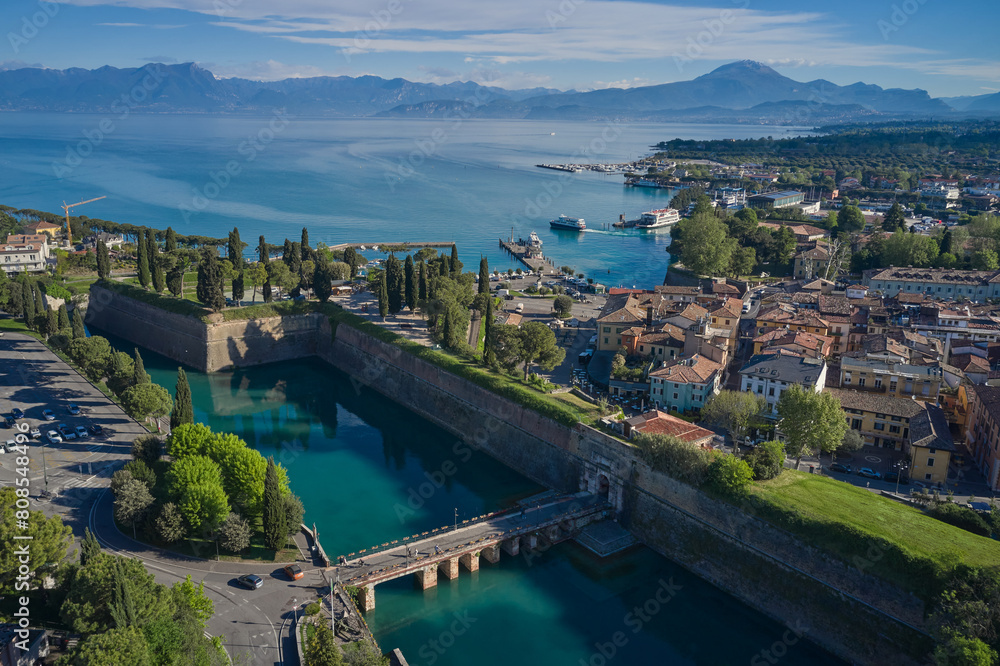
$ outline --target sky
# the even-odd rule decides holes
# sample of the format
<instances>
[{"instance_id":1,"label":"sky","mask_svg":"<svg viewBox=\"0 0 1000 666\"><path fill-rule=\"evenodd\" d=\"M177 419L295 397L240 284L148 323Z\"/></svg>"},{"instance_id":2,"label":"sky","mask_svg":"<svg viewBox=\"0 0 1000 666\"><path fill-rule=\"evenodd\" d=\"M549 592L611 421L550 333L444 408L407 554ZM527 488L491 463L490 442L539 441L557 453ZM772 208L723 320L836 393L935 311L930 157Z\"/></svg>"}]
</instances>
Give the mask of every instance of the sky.
<instances>
[{"instance_id":1,"label":"sky","mask_svg":"<svg viewBox=\"0 0 1000 666\"><path fill-rule=\"evenodd\" d=\"M692 79L730 61L746 59L759 61L798 81L825 79L841 85L862 81L888 88L921 88L936 96L976 95L1000 91L1000 46L994 32L1000 21L1000 1L980 0L950 3L939 0L842 0L834 4L794 0L715 0L711 2L608 0L464 0L78 0L3 0L0 4L0 68L136 67L148 62L194 62L220 76L266 80L324 75L370 75L437 83L461 80L513 89L540 87L583 90L650 85Z\"/></svg>"}]
</instances>

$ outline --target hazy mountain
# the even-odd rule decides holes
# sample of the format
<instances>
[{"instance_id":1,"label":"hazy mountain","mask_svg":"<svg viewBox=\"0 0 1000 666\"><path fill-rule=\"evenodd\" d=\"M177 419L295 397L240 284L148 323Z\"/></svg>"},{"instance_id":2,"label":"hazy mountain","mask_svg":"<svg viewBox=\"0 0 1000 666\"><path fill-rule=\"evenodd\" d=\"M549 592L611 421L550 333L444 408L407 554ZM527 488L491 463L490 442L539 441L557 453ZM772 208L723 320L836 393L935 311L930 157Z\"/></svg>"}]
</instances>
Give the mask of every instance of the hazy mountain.
<instances>
[{"instance_id":1,"label":"hazy mountain","mask_svg":"<svg viewBox=\"0 0 1000 666\"><path fill-rule=\"evenodd\" d=\"M593 119L605 118L782 124L823 124L871 119L941 116L959 113L942 99L933 99L923 90L886 89L861 82L842 87L825 80L798 82L759 62L743 61L727 64L692 80L639 88L560 92L548 89L508 90L463 81L442 85L371 76L302 78L265 82L237 78L218 79L210 72L192 63L174 65L152 64L130 69L113 68L55 70L29 67L0 71L0 110L24 110L82 112L114 112L127 107L132 111L168 113L231 113L268 114L280 107L292 115L347 116ZM964 107L963 114L985 114L1000 109L1000 95L985 95L951 102Z\"/></svg>"}]
</instances>

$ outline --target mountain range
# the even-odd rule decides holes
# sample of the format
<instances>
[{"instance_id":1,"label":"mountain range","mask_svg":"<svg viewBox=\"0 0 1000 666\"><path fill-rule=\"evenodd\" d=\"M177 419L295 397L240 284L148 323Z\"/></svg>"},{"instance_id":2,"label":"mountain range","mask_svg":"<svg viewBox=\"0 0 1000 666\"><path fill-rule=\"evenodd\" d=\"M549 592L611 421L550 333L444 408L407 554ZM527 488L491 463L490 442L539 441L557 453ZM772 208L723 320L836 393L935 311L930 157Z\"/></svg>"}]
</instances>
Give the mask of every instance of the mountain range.
<instances>
[{"instance_id":1,"label":"mountain range","mask_svg":"<svg viewBox=\"0 0 1000 666\"><path fill-rule=\"evenodd\" d=\"M852 121L1000 114L1000 93L970 97L935 99L922 90L887 89L861 82L842 87L823 79L800 83L760 63L746 60L727 64L692 80L626 89L613 88L584 92L543 89L510 90L461 81L443 85L372 76L295 78L276 81L256 81L238 78L221 79L193 63L174 65L150 64L137 68L114 68L54 70L34 67L0 70L0 111L106 112L124 109L150 113L268 114L278 107L293 115L340 117L461 117L593 120L607 118L634 120L818 125Z\"/></svg>"}]
</instances>

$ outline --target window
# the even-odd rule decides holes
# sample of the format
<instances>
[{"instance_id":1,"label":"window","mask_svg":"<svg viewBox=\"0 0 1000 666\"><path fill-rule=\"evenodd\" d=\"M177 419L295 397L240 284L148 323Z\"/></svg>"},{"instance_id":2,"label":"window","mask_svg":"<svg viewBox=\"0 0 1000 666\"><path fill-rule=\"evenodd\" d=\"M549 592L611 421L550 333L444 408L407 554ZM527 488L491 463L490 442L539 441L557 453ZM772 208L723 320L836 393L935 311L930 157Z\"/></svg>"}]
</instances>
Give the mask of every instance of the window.
<instances>
[{"instance_id":1,"label":"window","mask_svg":"<svg viewBox=\"0 0 1000 666\"><path fill-rule=\"evenodd\" d=\"M900 427L895 425L890 425L889 431L890 433L899 434L900 430Z\"/></svg>"},{"instance_id":2,"label":"window","mask_svg":"<svg viewBox=\"0 0 1000 666\"><path fill-rule=\"evenodd\" d=\"M929 450L929 454L935 454L936 452L936 448L930 448Z\"/></svg>"},{"instance_id":3,"label":"window","mask_svg":"<svg viewBox=\"0 0 1000 666\"><path fill-rule=\"evenodd\" d=\"M929 396L930 390L930 386L926 383L922 386L921 393L924 396Z\"/></svg>"},{"instance_id":4,"label":"window","mask_svg":"<svg viewBox=\"0 0 1000 666\"><path fill-rule=\"evenodd\" d=\"M609 340L609 338L607 337L604 338L604 343L607 344L608 344Z\"/></svg>"},{"instance_id":5,"label":"window","mask_svg":"<svg viewBox=\"0 0 1000 666\"><path fill-rule=\"evenodd\" d=\"M673 393L673 399L676 400L678 399L678 393Z\"/></svg>"},{"instance_id":6,"label":"window","mask_svg":"<svg viewBox=\"0 0 1000 666\"><path fill-rule=\"evenodd\" d=\"M930 480L932 479L932 475L930 473L926 473L928 474L925 474L925 480Z\"/></svg>"},{"instance_id":7,"label":"window","mask_svg":"<svg viewBox=\"0 0 1000 666\"><path fill-rule=\"evenodd\" d=\"M876 377L874 381L874 387L878 389L882 389L882 382L883 384L881 377Z\"/></svg>"},{"instance_id":8,"label":"window","mask_svg":"<svg viewBox=\"0 0 1000 666\"><path fill-rule=\"evenodd\" d=\"M877 422L875 423L874 424L874 429L878 431L882 431L886 428L884 423Z\"/></svg>"},{"instance_id":9,"label":"window","mask_svg":"<svg viewBox=\"0 0 1000 666\"><path fill-rule=\"evenodd\" d=\"M774 395L774 387L770 387L768 393L769 396L773 397Z\"/></svg>"},{"instance_id":10,"label":"window","mask_svg":"<svg viewBox=\"0 0 1000 666\"><path fill-rule=\"evenodd\" d=\"M604 327L603 328L603 332L606 333L610 333L610 327L606 326Z\"/></svg>"},{"instance_id":11,"label":"window","mask_svg":"<svg viewBox=\"0 0 1000 666\"><path fill-rule=\"evenodd\" d=\"M851 423L851 428L855 430L860 430L862 423L863 422L859 419L853 419Z\"/></svg>"},{"instance_id":12,"label":"window","mask_svg":"<svg viewBox=\"0 0 1000 666\"><path fill-rule=\"evenodd\" d=\"M933 467L935 462L935 458L931 457L927 457L927 467Z\"/></svg>"},{"instance_id":13,"label":"window","mask_svg":"<svg viewBox=\"0 0 1000 666\"><path fill-rule=\"evenodd\" d=\"M640 345L640 352L644 352L644 346L642 345Z\"/></svg>"},{"instance_id":14,"label":"window","mask_svg":"<svg viewBox=\"0 0 1000 666\"><path fill-rule=\"evenodd\" d=\"M863 378L859 378L858 382L858 386L860 387L864 387L866 382L865 378L861 377Z\"/></svg>"}]
</instances>

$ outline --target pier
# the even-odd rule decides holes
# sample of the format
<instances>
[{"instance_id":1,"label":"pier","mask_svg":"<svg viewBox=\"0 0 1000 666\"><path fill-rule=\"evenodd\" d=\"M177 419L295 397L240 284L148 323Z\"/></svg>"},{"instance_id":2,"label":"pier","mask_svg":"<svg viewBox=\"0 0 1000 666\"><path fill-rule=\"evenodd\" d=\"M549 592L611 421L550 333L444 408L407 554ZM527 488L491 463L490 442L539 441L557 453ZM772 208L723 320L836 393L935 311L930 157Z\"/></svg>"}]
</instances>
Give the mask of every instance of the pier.
<instances>
[{"instance_id":1,"label":"pier","mask_svg":"<svg viewBox=\"0 0 1000 666\"><path fill-rule=\"evenodd\" d=\"M335 570L342 583L361 588L359 606L366 612L375 609L375 585L412 574L419 588L425 590L436 586L440 574L449 580L457 578L462 567L471 572L478 571L481 556L491 563L498 563L502 551L516 557L522 548L530 550L544 549L574 536L587 524L604 519L611 509L606 499L584 492L573 495L550 498L535 506L491 514L478 521L468 521L426 532L349 555Z\"/></svg>"},{"instance_id":2,"label":"pier","mask_svg":"<svg viewBox=\"0 0 1000 666\"><path fill-rule=\"evenodd\" d=\"M534 272L544 272L552 269L552 263L540 253L540 248L537 249L528 243L520 239L515 243L511 237L511 240L505 240L501 238L499 241L499 246L510 254L515 258Z\"/></svg>"}]
</instances>

